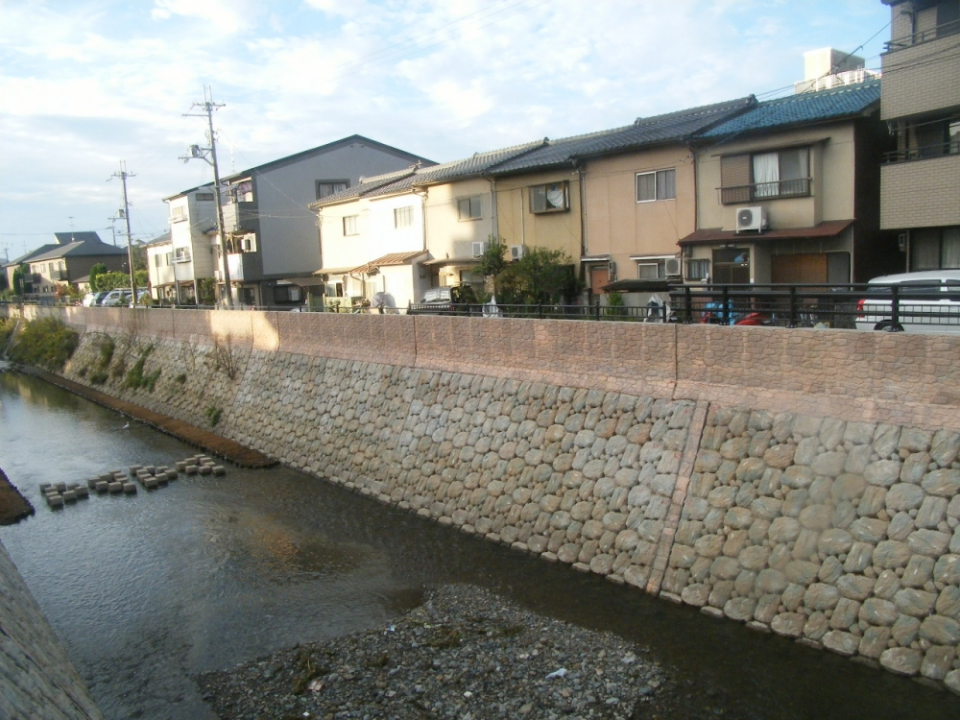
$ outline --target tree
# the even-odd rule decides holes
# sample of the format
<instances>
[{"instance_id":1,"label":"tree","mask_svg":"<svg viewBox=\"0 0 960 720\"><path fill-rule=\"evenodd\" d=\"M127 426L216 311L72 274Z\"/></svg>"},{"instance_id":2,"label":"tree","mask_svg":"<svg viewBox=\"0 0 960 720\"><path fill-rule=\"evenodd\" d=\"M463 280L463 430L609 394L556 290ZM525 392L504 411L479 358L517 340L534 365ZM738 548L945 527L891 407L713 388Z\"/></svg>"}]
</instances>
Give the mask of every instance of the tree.
<instances>
[{"instance_id":1,"label":"tree","mask_svg":"<svg viewBox=\"0 0 960 720\"><path fill-rule=\"evenodd\" d=\"M99 286L99 277L107 272L106 264L100 263L96 263L91 268L89 275L89 281L91 290L95 292L107 289Z\"/></svg>"},{"instance_id":2,"label":"tree","mask_svg":"<svg viewBox=\"0 0 960 720\"><path fill-rule=\"evenodd\" d=\"M533 247L520 260L510 263L495 277L496 290L505 303L542 304L558 303L576 294L579 289L571 258L563 251L537 247Z\"/></svg>"},{"instance_id":3,"label":"tree","mask_svg":"<svg viewBox=\"0 0 960 720\"><path fill-rule=\"evenodd\" d=\"M490 235L484 252L480 258L479 270L485 279L490 278L495 278L507 268L508 264L505 255L508 248L506 241L502 238L500 238Z\"/></svg>"}]
</instances>

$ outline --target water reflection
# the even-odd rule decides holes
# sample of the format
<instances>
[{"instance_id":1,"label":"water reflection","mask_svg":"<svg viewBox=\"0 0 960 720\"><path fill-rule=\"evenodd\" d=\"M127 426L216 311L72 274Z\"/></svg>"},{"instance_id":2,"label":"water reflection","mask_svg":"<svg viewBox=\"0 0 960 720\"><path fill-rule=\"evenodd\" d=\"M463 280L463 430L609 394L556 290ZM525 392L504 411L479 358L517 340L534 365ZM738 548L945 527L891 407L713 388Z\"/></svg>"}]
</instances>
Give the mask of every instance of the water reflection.
<instances>
[{"instance_id":1,"label":"water reflection","mask_svg":"<svg viewBox=\"0 0 960 720\"><path fill-rule=\"evenodd\" d=\"M960 718L960 703L955 697L771 636L754 635L733 623L712 621L693 611L475 539L289 470L229 470L227 477L191 476L160 490L131 497L97 497L55 513L43 506L36 486L41 482L80 482L90 475L133 464L169 465L196 450L136 423L123 431L124 418L32 378L0 372L0 465L39 511L20 525L0 529L3 541L103 710L111 718L213 718L189 677L201 671L226 668L298 642L328 638L381 624L419 602L424 585L462 580L486 586L544 613L600 630L612 630L651 647L654 656L679 670L695 716L707 707L738 718Z\"/></svg>"}]
</instances>

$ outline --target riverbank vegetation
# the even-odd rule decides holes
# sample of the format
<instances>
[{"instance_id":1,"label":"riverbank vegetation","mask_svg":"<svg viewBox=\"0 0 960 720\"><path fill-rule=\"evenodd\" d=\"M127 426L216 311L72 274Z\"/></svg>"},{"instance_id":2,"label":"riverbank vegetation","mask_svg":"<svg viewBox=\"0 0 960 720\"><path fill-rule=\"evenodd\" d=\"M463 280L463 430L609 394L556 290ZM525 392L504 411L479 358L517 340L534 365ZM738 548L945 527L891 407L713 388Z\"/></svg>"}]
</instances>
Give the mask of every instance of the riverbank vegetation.
<instances>
[{"instance_id":1,"label":"riverbank vegetation","mask_svg":"<svg viewBox=\"0 0 960 720\"><path fill-rule=\"evenodd\" d=\"M36 366L52 371L61 371L79 345L79 334L56 318L41 318L26 323L7 352L11 360L22 364Z\"/></svg>"}]
</instances>

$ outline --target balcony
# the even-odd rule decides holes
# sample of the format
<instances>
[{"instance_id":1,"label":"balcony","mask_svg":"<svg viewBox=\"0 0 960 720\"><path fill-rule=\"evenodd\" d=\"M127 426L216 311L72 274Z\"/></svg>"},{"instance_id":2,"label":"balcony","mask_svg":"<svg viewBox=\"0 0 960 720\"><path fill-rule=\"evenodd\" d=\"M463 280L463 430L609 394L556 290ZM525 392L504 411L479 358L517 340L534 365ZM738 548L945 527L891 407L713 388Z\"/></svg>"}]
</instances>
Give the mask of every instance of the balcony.
<instances>
[{"instance_id":1,"label":"balcony","mask_svg":"<svg viewBox=\"0 0 960 720\"><path fill-rule=\"evenodd\" d=\"M888 152L884 154L883 161L884 164L890 164L929 159L941 157L949 155L956 155L960 154L960 139L942 143Z\"/></svg>"},{"instance_id":2,"label":"balcony","mask_svg":"<svg viewBox=\"0 0 960 720\"><path fill-rule=\"evenodd\" d=\"M254 230L254 222L256 215L256 210L255 205L251 202L230 202L222 205L224 228L225 233L247 232Z\"/></svg>"},{"instance_id":3,"label":"balcony","mask_svg":"<svg viewBox=\"0 0 960 720\"><path fill-rule=\"evenodd\" d=\"M759 200L769 200L787 198L805 197L811 195L812 178L799 178L793 179L718 188L722 205L741 204Z\"/></svg>"},{"instance_id":4,"label":"balcony","mask_svg":"<svg viewBox=\"0 0 960 720\"><path fill-rule=\"evenodd\" d=\"M947 33L918 33L919 38L924 40L922 44L914 44L909 41L901 41L888 52L882 55L881 104L881 120L918 117L932 113L945 112L960 104L960 75L956 71L956 58L960 48L960 33Z\"/></svg>"},{"instance_id":5,"label":"balcony","mask_svg":"<svg viewBox=\"0 0 960 720\"><path fill-rule=\"evenodd\" d=\"M55 281L70 281L70 274L68 269L62 269L60 270L54 270L51 274L52 279Z\"/></svg>"},{"instance_id":6,"label":"balcony","mask_svg":"<svg viewBox=\"0 0 960 720\"><path fill-rule=\"evenodd\" d=\"M955 154L918 158L913 162L908 161L910 153L904 153L905 161L893 162L881 166L881 229L897 229L960 225L960 205L955 199L960 196L960 154Z\"/></svg>"},{"instance_id":7,"label":"balcony","mask_svg":"<svg viewBox=\"0 0 960 720\"><path fill-rule=\"evenodd\" d=\"M912 47L916 45L926 43L940 38L960 34L960 20L944 23L938 26L893 40L885 42L885 51L890 52Z\"/></svg>"}]
</instances>

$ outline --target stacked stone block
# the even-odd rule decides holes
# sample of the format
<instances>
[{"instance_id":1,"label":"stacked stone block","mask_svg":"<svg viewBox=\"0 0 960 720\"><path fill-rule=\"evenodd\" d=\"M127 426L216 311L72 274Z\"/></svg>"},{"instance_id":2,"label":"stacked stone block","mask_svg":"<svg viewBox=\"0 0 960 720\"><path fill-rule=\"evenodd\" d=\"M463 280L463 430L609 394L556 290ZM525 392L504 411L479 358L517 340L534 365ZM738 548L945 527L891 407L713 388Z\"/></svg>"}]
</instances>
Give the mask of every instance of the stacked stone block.
<instances>
[{"instance_id":1,"label":"stacked stone block","mask_svg":"<svg viewBox=\"0 0 960 720\"><path fill-rule=\"evenodd\" d=\"M960 693L960 530L960 434L798 415L713 408L709 414L662 588L708 613L750 623L848 656L859 655L897 673L939 680Z\"/></svg>"}]
</instances>

